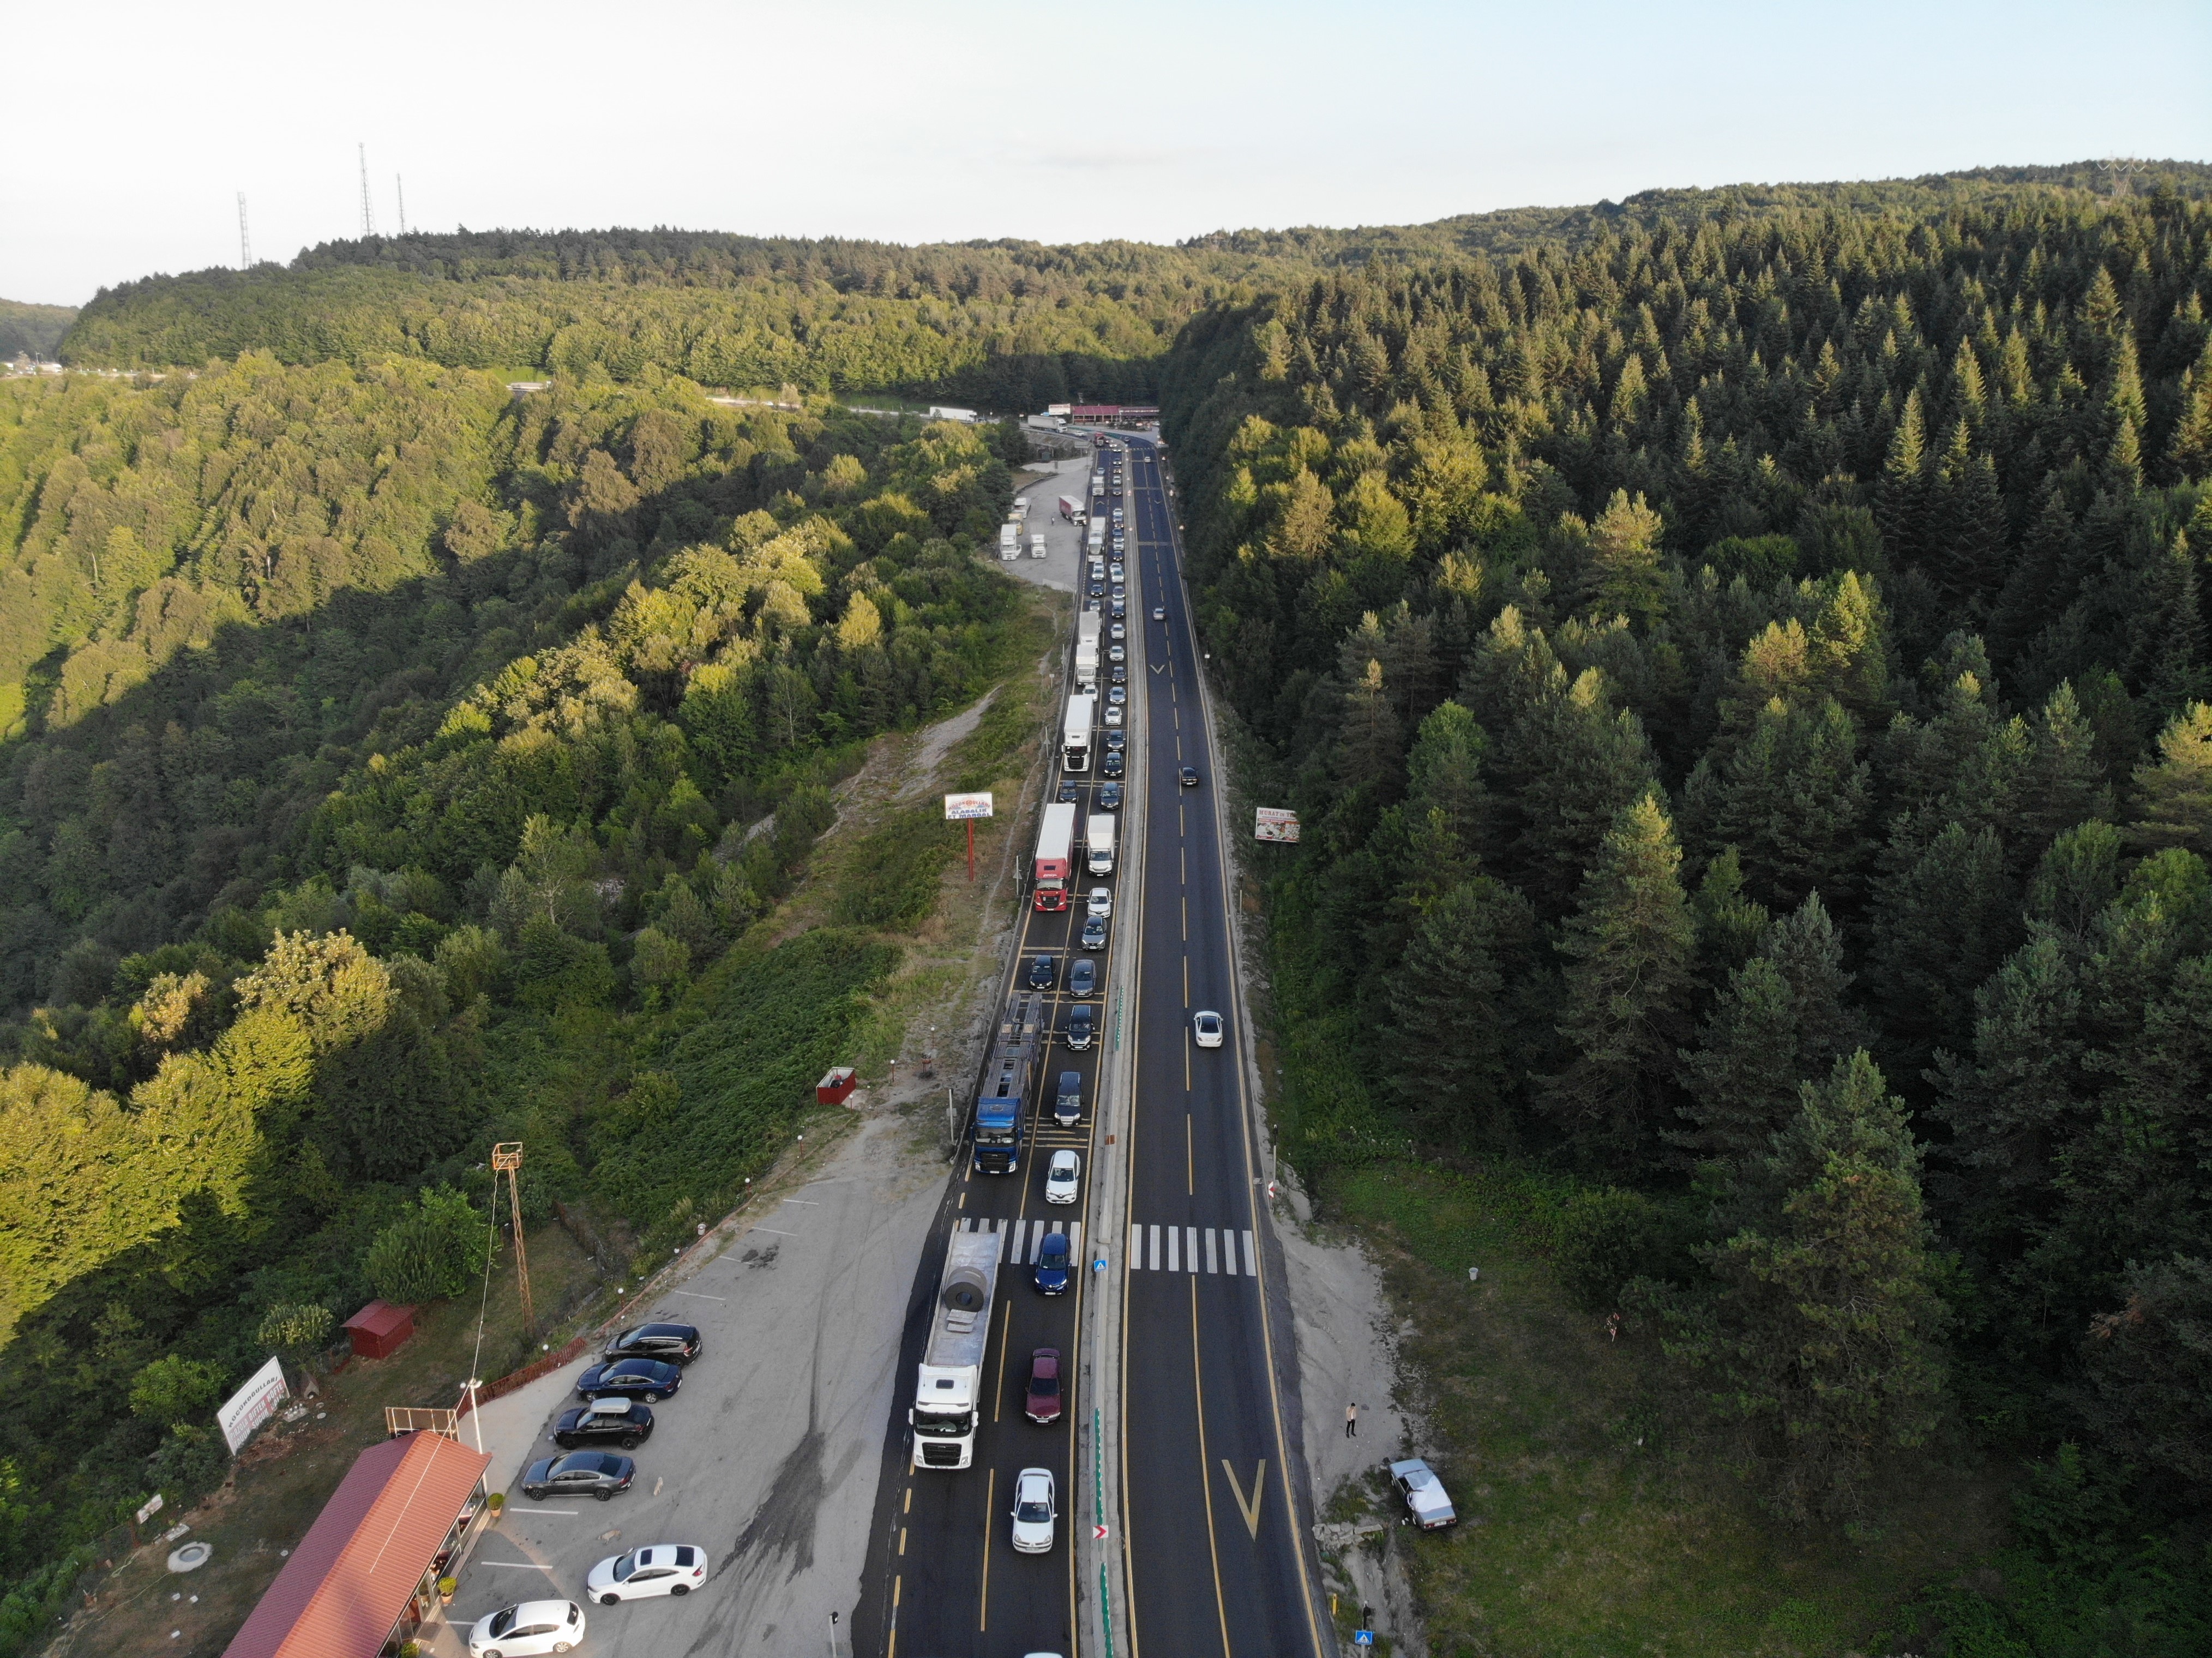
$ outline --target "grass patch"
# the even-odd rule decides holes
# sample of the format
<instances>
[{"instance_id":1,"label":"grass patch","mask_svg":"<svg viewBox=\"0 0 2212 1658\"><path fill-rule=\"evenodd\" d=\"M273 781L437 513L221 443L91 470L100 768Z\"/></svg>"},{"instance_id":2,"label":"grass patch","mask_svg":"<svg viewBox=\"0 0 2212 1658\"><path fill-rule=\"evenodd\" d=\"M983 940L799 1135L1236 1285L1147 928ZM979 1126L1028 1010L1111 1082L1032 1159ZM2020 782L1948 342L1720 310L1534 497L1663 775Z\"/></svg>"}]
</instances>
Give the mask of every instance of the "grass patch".
<instances>
[{"instance_id":1,"label":"grass patch","mask_svg":"<svg viewBox=\"0 0 2212 1658\"><path fill-rule=\"evenodd\" d=\"M953 853L964 844L963 825L945 821L941 802L933 797L927 805L895 809L847 849L832 910L840 923L864 927L909 930L924 920L936 905L943 868Z\"/></svg>"},{"instance_id":2,"label":"grass patch","mask_svg":"<svg viewBox=\"0 0 2212 1658\"><path fill-rule=\"evenodd\" d=\"M1402 1555L1438 1658L1711 1655L1798 1658L1867 1651L1897 1611L1932 1580L1954 1573L1990 1546L2000 1506L1999 1483L1925 1461L1895 1471L1878 1507L1887 1521L1881 1536L1854 1543L1832 1532L1790 1532L1769 1517L1689 1423L1695 1414L1669 1388L1656 1351L1628 1339L1607 1341L1601 1320L1578 1309L1559 1281L1550 1251L1572 1187L1528 1174L1456 1175L1394 1161L1331 1171L1321 1184L1323 1207L1371 1240L1397 1315L1413 1321L1401 1348L1437 1462L1463 1517L1455 1533L1404 1540Z\"/></svg>"}]
</instances>

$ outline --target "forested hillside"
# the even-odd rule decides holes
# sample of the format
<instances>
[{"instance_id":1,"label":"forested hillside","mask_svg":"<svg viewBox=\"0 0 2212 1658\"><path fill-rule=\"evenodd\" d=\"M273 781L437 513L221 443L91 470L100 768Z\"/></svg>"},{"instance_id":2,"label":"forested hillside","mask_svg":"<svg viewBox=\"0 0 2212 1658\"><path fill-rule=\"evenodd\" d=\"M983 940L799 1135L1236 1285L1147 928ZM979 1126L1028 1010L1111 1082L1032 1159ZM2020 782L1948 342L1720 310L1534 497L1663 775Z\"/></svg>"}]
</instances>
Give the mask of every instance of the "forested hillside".
<instances>
[{"instance_id":1,"label":"forested hillside","mask_svg":"<svg viewBox=\"0 0 2212 1658\"><path fill-rule=\"evenodd\" d=\"M455 1292L480 1262L486 1137L529 1141L537 1204L584 1201L651 1253L729 1206L899 960L879 904L783 943L761 921L791 888L865 739L959 704L1011 665L1013 587L970 550L996 525L1009 488L1000 429L713 406L688 380L569 383L518 401L495 378L412 361L289 367L252 355L148 387L74 379L0 383L0 512L17 554L6 595L14 732L0 756L7 1066L0 1074L0 1389L70 1403L0 1432L0 1582L28 1578L0 1607L0 1650L43 1620L82 1563L72 1552L157 1490L190 1499L222 1473L211 1403L274 1348L301 1354L373 1292L409 1301Z\"/></svg>"},{"instance_id":2,"label":"forested hillside","mask_svg":"<svg viewBox=\"0 0 2212 1658\"><path fill-rule=\"evenodd\" d=\"M1792 1521L1879 1527L1884 1485L1912 1454L2036 1459L2004 1602L1950 1595L1954 1653L2194 1652L2212 1638L2212 714L2203 558L2212 550L2212 210L2175 195L2094 204L2027 193L1911 217L1812 210L1601 230L1578 249L1330 275L1199 318L1167 366L1169 425L1188 490L1202 624L1264 782L1305 824L1296 851L1267 850L1289 1153L1310 1172L1413 1147L1449 1159L1549 1163L1587 1181L1567 1267L1596 1314L1613 1309L1759 1468L1758 1486Z\"/></svg>"},{"instance_id":3,"label":"forested hillside","mask_svg":"<svg viewBox=\"0 0 2212 1658\"><path fill-rule=\"evenodd\" d=\"M75 308L0 300L0 359L10 359L25 353L37 359L52 361L63 337L78 313Z\"/></svg>"}]
</instances>

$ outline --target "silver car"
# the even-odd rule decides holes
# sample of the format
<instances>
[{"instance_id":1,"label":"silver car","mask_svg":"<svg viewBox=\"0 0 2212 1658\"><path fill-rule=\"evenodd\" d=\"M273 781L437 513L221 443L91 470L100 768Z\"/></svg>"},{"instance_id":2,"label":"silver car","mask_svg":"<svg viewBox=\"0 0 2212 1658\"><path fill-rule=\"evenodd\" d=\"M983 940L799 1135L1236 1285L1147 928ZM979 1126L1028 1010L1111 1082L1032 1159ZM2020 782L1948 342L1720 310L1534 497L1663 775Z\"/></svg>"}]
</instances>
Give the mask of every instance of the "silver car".
<instances>
[{"instance_id":1,"label":"silver car","mask_svg":"<svg viewBox=\"0 0 2212 1658\"><path fill-rule=\"evenodd\" d=\"M1073 1150L1063 1149L1053 1153L1047 1172L1044 1192L1045 1199L1049 1205L1074 1204L1079 1193L1081 1166L1080 1156Z\"/></svg>"},{"instance_id":2,"label":"silver car","mask_svg":"<svg viewBox=\"0 0 2212 1658\"><path fill-rule=\"evenodd\" d=\"M1012 1545L1016 1552L1030 1553L1049 1552L1055 1540L1056 1515L1056 1490L1052 1471L1042 1467L1024 1468L1015 1478L1014 1507L1012 1512Z\"/></svg>"},{"instance_id":3,"label":"silver car","mask_svg":"<svg viewBox=\"0 0 2212 1658\"><path fill-rule=\"evenodd\" d=\"M1456 1513L1438 1477L1425 1461L1417 1458L1386 1464L1395 1488L1400 1492L1408 1511L1406 1522L1427 1529L1440 1529L1456 1524Z\"/></svg>"}]
</instances>

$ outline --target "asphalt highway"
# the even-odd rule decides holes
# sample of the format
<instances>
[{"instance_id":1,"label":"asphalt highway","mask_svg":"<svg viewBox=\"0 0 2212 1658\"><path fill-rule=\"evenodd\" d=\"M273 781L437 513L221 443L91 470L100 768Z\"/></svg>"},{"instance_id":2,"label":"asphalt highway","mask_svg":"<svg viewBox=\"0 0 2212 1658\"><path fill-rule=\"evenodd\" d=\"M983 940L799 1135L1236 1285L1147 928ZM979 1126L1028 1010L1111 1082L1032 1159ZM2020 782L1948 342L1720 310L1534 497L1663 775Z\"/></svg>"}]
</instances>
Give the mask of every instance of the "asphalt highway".
<instances>
[{"instance_id":1,"label":"asphalt highway","mask_svg":"<svg viewBox=\"0 0 2212 1658\"><path fill-rule=\"evenodd\" d=\"M1091 953L1108 986L1113 952L1136 950L1133 1008L1100 997L1100 1042L1079 1054L1055 1039L1039 1064L1018 1173L975 1174L967 1151L915 1276L852 1652L891 1658L1019 1658L1027 1654L1097 1650L1097 1578L1079 1582L1076 1530L1098 1516L1092 1497L1102 1489L1127 1582L1127 1624L1115 1630L1115 1653L1272 1658L1329 1653L1305 1537L1313 1515L1291 1465L1276 1350L1288 1337L1267 1319L1267 1213L1244 1078L1216 796L1170 502L1152 442L1127 434L1127 621L1132 706L1128 767L1143 777L1124 819L1115 878L1076 874L1075 890L1118 884L1133 834L1144 836L1142 904L1114 915L1108 952L1079 952L1081 897L1062 914L1024 908L1010 996L1035 955L1054 956L1061 987L1073 957ZM1101 1253L1124 1278L1121 1328L1106 1333L1121 1412L1117 1467L1095 1467L1073 1424L1091 1420L1077 1337L1091 1273L1079 1270L1066 1296L1039 1295L1028 1265L1045 1230L1076 1230L1091 1212L1099 1062L1120 1042L1134 1096L1125 1120L1127 1235L1078 1243L1079 1266ZM949 1236L977 1228L999 1231L1004 1244L975 1465L961 1472L913 1469L906 1411ZM1051 1553L1017 1556L1009 1545L1012 1480L1031 1466L1054 1472L1060 1519ZM1021 1409L1030 1352L1045 1345L1065 1355L1063 1419L1039 1427ZM1084 1153L1086 1188L1078 1205L1047 1206L1042 1187L1051 1151L1067 1145ZM1054 1079L1069 1068L1083 1074L1085 1112L1073 1131L1052 1123ZM1045 799L1075 783L1079 823L1091 811L1098 773L1063 774L1055 755ZM1190 1015L1218 1010L1231 1027L1222 1048L1195 1047ZM1050 996L1055 1032L1072 999L1061 988ZM1200 774L1195 787L1178 781L1186 764Z\"/></svg>"}]
</instances>

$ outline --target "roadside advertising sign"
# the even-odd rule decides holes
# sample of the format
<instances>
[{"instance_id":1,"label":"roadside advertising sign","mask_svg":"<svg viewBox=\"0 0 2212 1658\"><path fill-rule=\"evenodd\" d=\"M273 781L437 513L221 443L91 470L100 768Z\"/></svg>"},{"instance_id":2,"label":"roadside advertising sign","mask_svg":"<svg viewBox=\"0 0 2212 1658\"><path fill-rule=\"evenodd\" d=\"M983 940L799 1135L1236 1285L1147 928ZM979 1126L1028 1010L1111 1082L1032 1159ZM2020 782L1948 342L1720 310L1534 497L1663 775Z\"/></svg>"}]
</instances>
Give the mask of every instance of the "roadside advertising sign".
<instances>
[{"instance_id":1,"label":"roadside advertising sign","mask_svg":"<svg viewBox=\"0 0 2212 1658\"><path fill-rule=\"evenodd\" d=\"M289 1394L279 1358L274 1356L218 1409L218 1422L230 1451L234 1455Z\"/></svg>"},{"instance_id":2,"label":"roadside advertising sign","mask_svg":"<svg viewBox=\"0 0 2212 1658\"><path fill-rule=\"evenodd\" d=\"M947 821L953 821L991 818L994 815L994 799L990 792L967 793L947 793L945 797L945 817Z\"/></svg>"},{"instance_id":3,"label":"roadside advertising sign","mask_svg":"<svg viewBox=\"0 0 2212 1658\"><path fill-rule=\"evenodd\" d=\"M1255 832L1255 839L1263 841L1293 843L1298 841L1300 835L1299 820L1294 812L1284 809L1257 808Z\"/></svg>"}]
</instances>

